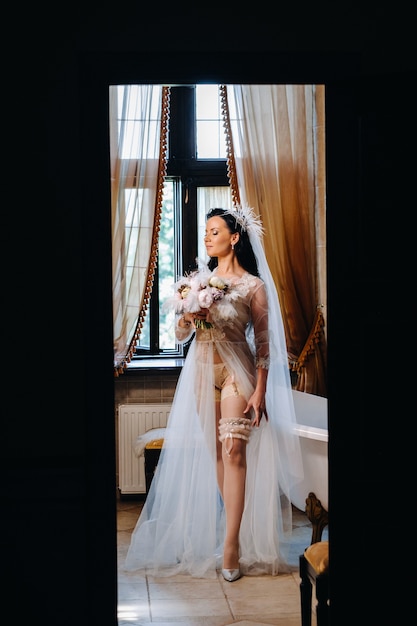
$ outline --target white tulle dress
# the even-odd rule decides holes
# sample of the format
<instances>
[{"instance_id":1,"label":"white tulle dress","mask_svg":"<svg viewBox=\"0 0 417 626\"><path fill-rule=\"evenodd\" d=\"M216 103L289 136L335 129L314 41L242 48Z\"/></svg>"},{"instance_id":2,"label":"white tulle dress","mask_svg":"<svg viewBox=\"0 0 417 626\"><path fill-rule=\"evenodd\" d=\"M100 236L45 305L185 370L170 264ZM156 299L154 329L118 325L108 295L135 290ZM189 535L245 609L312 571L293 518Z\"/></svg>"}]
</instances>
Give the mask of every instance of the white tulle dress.
<instances>
[{"instance_id":1,"label":"white tulle dress","mask_svg":"<svg viewBox=\"0 0 417 626\"><path fill-rule=\"evenodd\" d=\"M149 574L161 576L185 573L195 577L215 577L222 563L225 522L223 505L216 479L216 438L218 434L215 416L213 353L215 349L247 400L254 390L257 365L269 368L266 401L269 422L262 418L259 428L253 427L247 447L247 472L244 510L240 533L240 570L244 575L275 574L288 571L287 558L292 529L291 488L303 477L299 439L293 429L295 419L282 320L276 292L270 275L260 278L246 273L232 282L233 302L237 315L232 319L223 320L217 316L213 306L214 326L208 329L197 329L179 378L169 417L159 461L150 490L133 533L125 562L125 570L142 570ZM177 329L179 341L185 342L193 330Z\"/></svg>"}]
</instances>

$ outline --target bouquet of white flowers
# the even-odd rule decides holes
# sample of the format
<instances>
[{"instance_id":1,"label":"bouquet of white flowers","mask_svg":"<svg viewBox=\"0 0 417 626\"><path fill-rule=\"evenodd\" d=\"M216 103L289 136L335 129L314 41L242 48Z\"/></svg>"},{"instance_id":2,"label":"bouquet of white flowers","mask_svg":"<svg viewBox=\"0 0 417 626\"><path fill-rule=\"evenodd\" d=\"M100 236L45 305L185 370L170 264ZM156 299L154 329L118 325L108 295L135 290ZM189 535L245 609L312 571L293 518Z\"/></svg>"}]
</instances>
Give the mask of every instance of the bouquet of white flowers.
<instances>
[{"instance_id":1,"label":"bouquet of white flowers","mask_svg":"<svg viewBox=\"0 0 417 626\"><path fill-rule=\"evenodd\" d=\"M237 294L233 293L233 289L226 281L212 273L207 269L200 269L182 277L174 284L175 294L166 300L163 305L165 310L173 308L176 314L195 313L203 309L210 309L210 318L214 323L216 319L228 320L238 315L232 303ZM194 322L196 328L210 328L214 326L210 321L195 319Z\"/></svg>"}]
</instances>

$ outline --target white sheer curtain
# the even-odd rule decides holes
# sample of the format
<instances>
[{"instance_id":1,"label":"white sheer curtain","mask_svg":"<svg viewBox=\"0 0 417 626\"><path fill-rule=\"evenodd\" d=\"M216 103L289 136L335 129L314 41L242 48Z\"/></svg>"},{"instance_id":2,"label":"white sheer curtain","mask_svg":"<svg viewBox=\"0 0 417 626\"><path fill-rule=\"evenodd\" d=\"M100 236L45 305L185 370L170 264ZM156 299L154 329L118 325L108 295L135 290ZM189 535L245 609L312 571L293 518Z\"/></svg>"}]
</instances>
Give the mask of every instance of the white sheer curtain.
<instances>
[{"instance_id":1,"label":"white sheer curtain","mask_svg":"<svg viewBox=\"0 0 417 626\"><path fill-rule=\"evenodd\" d=\"M110 86L109 98L110 112L111 205L112 209L112 247L114 362L115 375L122 373L131 359L147 308L152 287L157 251L163 184L165 174L168 109L169 105L169 89L158 85Z\"/></svg>"},{"instance_id":2,"label":"white sheer curtain","mask_svg":"<svg viewBox=\"0 0 417 626\"><path fill-rule=\"evenodd\" d=\"M198 213L197 217L198 231L198 258L207 263L209 259L204 243L204 238L206 226L206 216L210 209L217 207L231 209L233 205L230 187L197 187L197 201Z\"/></svg>"},{"instance_id":3,"label":"white sheer curtain","mask_svg":"<svg viewBox=\"0 0 417 626\"><path fill-rule=\"evenodd\" d=\"M295 388L319 395L326 396L326 354L324 326L326 314L326 260L325 214L324 85L231 85L226 87L234 158L230 175L231 185L238 185L233 194L242 204L253 207L261 216L265 229L264 248L279 296L283 317L290 365L296 376Z\"/></svg>"}]
</instances>

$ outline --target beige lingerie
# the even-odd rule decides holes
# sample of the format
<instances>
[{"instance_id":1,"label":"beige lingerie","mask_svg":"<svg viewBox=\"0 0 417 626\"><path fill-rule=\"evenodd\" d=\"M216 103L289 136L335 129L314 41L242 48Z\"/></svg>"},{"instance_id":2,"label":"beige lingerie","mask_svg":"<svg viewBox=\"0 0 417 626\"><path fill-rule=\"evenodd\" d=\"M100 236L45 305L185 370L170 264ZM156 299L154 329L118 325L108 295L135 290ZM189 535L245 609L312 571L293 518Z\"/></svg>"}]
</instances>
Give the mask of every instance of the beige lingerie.
<instances>
[{"instance_id":1,"label":"beige lingerie","mask_svg":"<svg viewBox=\"0 0 417 626\"><path fill-rule=\"evenodd\" d=\"M233 439L238 438L248 442L251 432L251 419L244 417L222 417L219 423L219 440L225 443L225 448L226 452L229 456L233 447ZM222 363L214 363L215 387L215 395L216 401L233 396L239 397L240 393L237 385L231 378L226 366ZM231 380L231 382L226 381Z\"/></svg>"}]
</instances>

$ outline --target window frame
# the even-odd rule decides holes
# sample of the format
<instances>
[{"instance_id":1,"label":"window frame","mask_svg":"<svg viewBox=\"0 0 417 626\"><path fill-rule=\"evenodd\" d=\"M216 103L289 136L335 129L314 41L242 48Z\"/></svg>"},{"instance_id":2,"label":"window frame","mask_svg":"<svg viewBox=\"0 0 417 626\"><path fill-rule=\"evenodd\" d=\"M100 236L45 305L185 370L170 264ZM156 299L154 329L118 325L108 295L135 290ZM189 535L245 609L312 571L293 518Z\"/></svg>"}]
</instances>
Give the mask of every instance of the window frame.
<instances>
[{"instance_id":1,"label":"window frame","mask_svg":"<svg viewBox=\"0 0 417 626\"><path fill-rule=\"evenodd\" d=\"M227 159L197 159L196 130L196 85L181 85L170 88L170 114L168 138L168 154L166 166L166 179L174 179L177 189L175 201L179 203L175 210L180 223L180 228L176 247L181 274L195 269L195 260L198 254L197 193L198 187L221 186L229 187ZM186 355L190 341L183 345L177 344L177 349L173 351L164 351L159 349L159 315L160 305L157 284L159 274L157 261L154 277L154 286L152 290L147 314L150 326L150 348L136 347L132 360L133 366L140 366L141 361L150 359L154 360L182 358Z\"/></svg>"}]
</instances>

